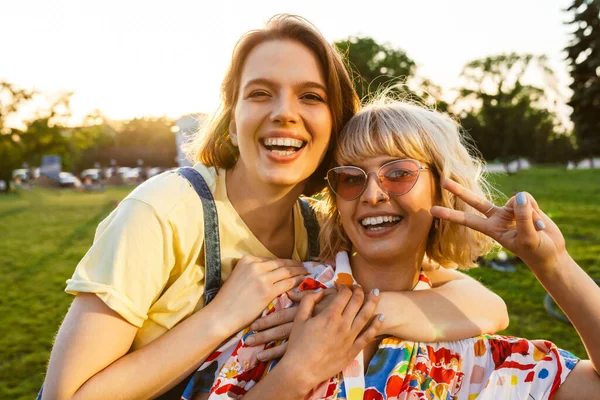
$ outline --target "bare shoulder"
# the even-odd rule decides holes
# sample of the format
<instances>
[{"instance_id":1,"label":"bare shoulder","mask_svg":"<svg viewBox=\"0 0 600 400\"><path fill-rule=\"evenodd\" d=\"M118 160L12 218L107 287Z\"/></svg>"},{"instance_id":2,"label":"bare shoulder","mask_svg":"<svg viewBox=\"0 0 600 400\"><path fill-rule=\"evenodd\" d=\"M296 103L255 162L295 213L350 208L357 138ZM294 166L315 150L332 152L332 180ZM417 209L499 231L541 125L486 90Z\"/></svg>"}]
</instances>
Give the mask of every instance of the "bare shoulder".
<instances>
[{"instance_id":1,"label":"bare shoulder","mask_svg":"<svg viewBox=\"0 0 600 400\"><path fill-rule=\"evenodd\" d=\"M423 264L423 270L431 282L434 287L446 283L450 281L458 280L468 278L468 276L462 273L456 269L446 268L440 266L436 264L431 263Z\"/></svg>"},{"instance_id":2,"label":"bare shoulder","mask_svg":"<svg viewBox=\"0 0 600 400\"><path fill-rule=\"evenodd\" d=\"M588 399L597 398L600 392L600 377L589 360L581 360L569 374L564 382L559 388L556 394L553 398L555 400L578 399Z\"/></svg>"}]
</instances>

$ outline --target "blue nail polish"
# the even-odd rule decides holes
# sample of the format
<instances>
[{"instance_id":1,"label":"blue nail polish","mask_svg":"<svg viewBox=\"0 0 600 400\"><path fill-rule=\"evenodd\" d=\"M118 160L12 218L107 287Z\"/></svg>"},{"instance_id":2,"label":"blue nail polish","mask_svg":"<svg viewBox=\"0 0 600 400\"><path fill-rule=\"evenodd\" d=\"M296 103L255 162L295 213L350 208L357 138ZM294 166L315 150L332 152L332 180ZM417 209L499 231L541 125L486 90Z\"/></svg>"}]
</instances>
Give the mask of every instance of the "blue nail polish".
<instances>
[{"instance_id":1,"label":"blue nail polish","mask_svg":"<svg viewBox=\"0 0 600 400\"><path fill-rule=\"evenodd\" d=\"M527 200L525 194L526 193L520 192L516 194L517 204L520 205L525 205Z\"/></svg>"},{"instance_id":2,"label":"blue nail polish","mask_svg":"<svg viewBox=\"0 0 600 400\"><path fill-rule=\"evenodd\" d=\"M376 296L379 296L380 293L379 288L378 290L377 288L373 290L373 294Z\"/></svg>"},{"instance_id":3,"label":"blue nail polish","mask_svg":"<svg viewBox=\"0 0 600 400\"><path fill-rule=\"evenodd\" d=\"M380 316L379 314L378 320L381 322L383 322L384 318L385 320L385 316L386 315L382 314Z\"/></svg>"},{"instance_id":4,"label":"blue nail polish","mask_svg":"<svg viewBox=\"0 0 600 400\"><path fill-rule=\"evenodd\" d=\"M316 292L314 293L318 293L322 291L322 288L320 287L314 291Z\"/></svg>"},{"instance_id":5,"label":"blue nail polish","mask_svg":"<svg viewBox=\"0 0 600 400\"><path fill-rule=\"evenodd\" d=\"M541 230L545 229L545 225L543 221L541 220L537 220L536 223L535 223L538 229Z\"/></svg>"}]
</instances>

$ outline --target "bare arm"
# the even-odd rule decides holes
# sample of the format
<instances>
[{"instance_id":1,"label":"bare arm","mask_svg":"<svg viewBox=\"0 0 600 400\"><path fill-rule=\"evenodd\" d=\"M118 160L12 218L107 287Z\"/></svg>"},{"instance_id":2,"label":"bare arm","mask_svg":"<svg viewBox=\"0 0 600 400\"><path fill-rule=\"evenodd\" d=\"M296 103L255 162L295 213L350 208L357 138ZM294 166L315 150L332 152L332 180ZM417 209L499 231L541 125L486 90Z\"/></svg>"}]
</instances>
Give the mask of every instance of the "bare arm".
<instances>
[{"instance_id":1,"label":"bare arm","mask_svg":"<svg viewBox=\"0 0 600 400\"><path fill-rule=\"evenodd\" d=\"M600 335L600 288L577 264L567 252L564 237L554 222L541 210L532 196L524 192L520 192L502 207L495 207L489 217L485 218L472 214L436 207L432 209L432 215L464 225L488 235L496 240L523 260L565 313L577 331L587 351L590 361L580 362L570 374L557 393L557 398L586 398L585 392L596 395L600 387L600 375L597 370L600 363L600 344L597 339ZM485 201L455 182L445 180L444 187L481 212L489 208Z\"/></svg>"},{"instance_id":2,"label":"bare arm","mask_svg":"<svg viewBox=\"0 0 600 400\"><path fill-rule=\"evenodd\" d=\"M472 278L455 270L441 268L426 272L434 287L430 290L395 292L381 292L376 313L387 315L379 334L393 335L407 340L426 342L458 340L475 336L485 333L493 333L504 329L508 326L509 320L507 309L503 299ZM297 308L293 307L273 313L254 322L251 328L258 332L252 336L255 345L266 343L272 340L287 338L292 330L292 324ZM287 348L287 343L276 347L262 351L259 355L260 359L267 360L283 356ZM336 289L327 289L325 298L316 307L319 312L329 305L331 295ZM287 294L295 301L299 302L306 293L297 293L291 292Z\"/></svg>"},{"instance_id":3,"label":"bare arm","mask_svg":"<svg viewBox=\"0 0 600 400\"><path fill-rule=\"evenodd\" d=\"M376 312L387 315L380 333L399 337L407 340L428 342L458 340L478 335L484 333L492 333L507 328L509 320L506 305L500 297L472 278L457 271L441 268L426 272L430 279L434 287L430 290L398 292L383 292Z\"/></svg>"},{"instance_id":4,"label":"bare arm","mask_svg":"<svg viewBox=\"0 0 600 400\"><path fill-rule=\"evenodd\" d=\"M227 338L247 324L264 309L271 299L297 285L304 277L306 270L295 261L287 260L265 260L246 256L239 262L234 271L213 302L194 314L154 341L132 353L127 353L138 330L110 308L94 294L79 294L75 299L60 329L50 359L43 395L43 399L147 399L159 395L172 387L197 368L204 359Z\"/></svg>"},{"instance_id":5,"label":"bare arm","mask_svg":"<svg viewBox=\"0 0 600 400\"><path fill-rule=\"evenodd\" d=\"M134 352L127 354L138 329L112 310L94 294L79 294L75 299L59 331L50 360L42 399L147 399L166 391L198 367L201 361L228 336L229 332L212 322L217 316L209 306L195 314L152 343ZM198 339L202 331L202 340Z\"/></svg>"}]
</instances>

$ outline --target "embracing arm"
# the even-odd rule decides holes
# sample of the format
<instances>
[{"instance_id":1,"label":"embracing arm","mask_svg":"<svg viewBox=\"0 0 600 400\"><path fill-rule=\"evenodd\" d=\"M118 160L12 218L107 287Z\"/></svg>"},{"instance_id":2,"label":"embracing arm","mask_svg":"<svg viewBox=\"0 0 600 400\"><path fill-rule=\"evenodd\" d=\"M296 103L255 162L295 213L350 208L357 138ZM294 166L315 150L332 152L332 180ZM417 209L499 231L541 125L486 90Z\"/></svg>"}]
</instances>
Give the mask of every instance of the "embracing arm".
<instances>
[{"instance_id":1,"label":"embracing arm","mask_svg":"<svg viewBox=\"0 0 600 400\"><path fill-rule=\"evenodd\" d=\"M137 328L107 306L100 298L93 294L78 294L61 327L51 355L42 399L122 399L148 399L165 392L191 373L225 340L244 326L248 325L266 306L272 298L296 286L304 279L305 269L293 260L265 260L245 255L238 263L232 274L211 303L147 345L131 353L127 353L137 332Z\"/></svg>"},{"instance_id":2,"label":"embracing arm","mask_svg":"<svg viewBox=\"0 0 600 400\"><path fill-rule=\"evenodd\" d=\"M440 268L426 272L432 283L433 288L429 290L394 292L381 292L376 312L387 316L378 334L397 336L406 340L428 342L458 340L475 336L485 333L492 333L505 329L508 325L508 313L503 299L472 278L455 270ZM293 327L292 321L296 312L296 306L261 318L253 323L252 329L258 333L252 335L256 345L266 343L272 340L287 338ZM259 355L260 360L268 360L283 356L288 345L284 344L262 351ZM315 307L320 311L328 305L330 293L335 293L335 289L325 289L326 298ZM289 297L298 302L303 298L303 293L289 292Z\"/></svg>"},{"instance_id":3,"label":"embracing arm","mask_svg":"<svg viewBox=\"0 0 600 400\"><path fill-rule=\"evenodd\" d=\"M505 303L500 297L472 278L455 270L440 268L426 272L433 285L431 290L396 292L383 292L376 312L387 315L381 331L384 334L396 336L407 340L428 342L458 340L478 335L484 333L491 333L505 329L508 325L508 315Z\"/></svg>"},{"instance_id":4,"label":"embracing arm","mask_svg":"<svg viewBox=\"0 0 600 400\"><path fill-rule=\"evenodd\" d=\"M48 367L42 399L104 399L109 398L148 399L169 389L198 367L201 361L231 333L211 322L217 317L209 305L175 327L168 333L138 350L127 354L138 328L127 322L94 294L78 294L75 299L58 333Z\"/></svg>"}]
</instances>

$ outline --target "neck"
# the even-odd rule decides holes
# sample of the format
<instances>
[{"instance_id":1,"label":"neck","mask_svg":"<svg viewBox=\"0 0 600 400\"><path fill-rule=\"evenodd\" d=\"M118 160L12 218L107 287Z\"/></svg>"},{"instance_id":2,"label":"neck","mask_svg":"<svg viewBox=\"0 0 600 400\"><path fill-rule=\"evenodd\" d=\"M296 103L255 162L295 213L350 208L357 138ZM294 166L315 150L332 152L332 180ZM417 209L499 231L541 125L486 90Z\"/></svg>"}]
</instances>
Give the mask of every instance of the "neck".
<instances>
[{"instance_id":1,"label":"neck","mask_svg":"<svg viewBox=\"0 0 600 400\"><path fill-rule=\"evenodd\" d=\"M260 182L253 182L250 186L248 177L241 169L234 167L226 171L226 178L227 196L238 214L257 238L273 253L278 256L290 257L286 250L279 249L279 244L273 248L270 244L275 243L282 243L280 239L283 232L291 232L291 243L293 247L293 206L302 192L304 185L287 186L267 185Z\"/></svg>"},{"instance_id":2,"label":"neck","mask_svg":"<svg viewBox=\"0 0 600 400\"><path fill-rule=\"evenodd\" d=\"M419 251L405 257L400 257L395 259L375 258L366 258L353 251L350 255L350 262L354 278L363 288L366 294L376 288L382 291L407 291L412 290L418 281L424 258L425 252Z\"/></svg>"}]
</instances>

